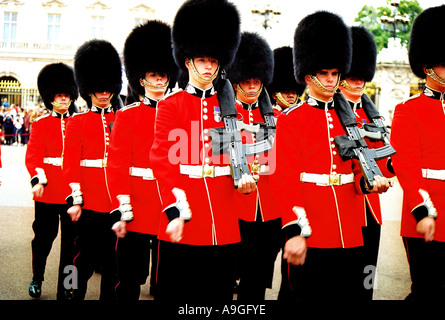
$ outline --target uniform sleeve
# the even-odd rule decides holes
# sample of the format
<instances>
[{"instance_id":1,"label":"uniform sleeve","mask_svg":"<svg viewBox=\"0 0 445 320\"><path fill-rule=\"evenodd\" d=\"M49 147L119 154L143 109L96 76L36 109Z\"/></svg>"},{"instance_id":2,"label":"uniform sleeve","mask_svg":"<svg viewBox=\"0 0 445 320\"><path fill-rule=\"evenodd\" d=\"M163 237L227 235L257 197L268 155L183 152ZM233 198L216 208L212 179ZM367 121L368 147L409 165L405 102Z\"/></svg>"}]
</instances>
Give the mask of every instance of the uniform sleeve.
<instances>
[{"instance_id":1,"label":"uniform sleeve","mask_svg":"<svg viewBox=\"0 0 445 320\"><path fill-rule=\"evenodd\" d=\"M177 201L174 191L176 189L184 190L182 185L182 181L178 159L175 152L179 150L181 153L181 147L186 148L189 146L187 141L176 140L174 132L180 129L177 124L180 117L179 106L174 103L178 99L172 98L159 102L155 123L154 140L150 153L150 159L155 178L156 178L159 186L163 212L165 210L174 207ZM182 137L183 138L189 139L191 137Z\"/></svg>"},{"instance_id":2,"label":"uniform sleeve","mask_svg":"<svg viewBox=\"0 0 445 320\"><path fill-rule=\"evenodd\" d=\"M410 211L416 207L424 202L424 200L419 192L419 189L427 190L422 174L419 136L414 116L407 104L400 104L396 106L392 124L391 137L391 143L397 153L392 158L394 169L400 183L404 192L404 197L407 201Z\"/></svg>"},{"instance_id":3,"label":"uniform sleeve","mask_svg":"<svg viewBox=\"0 0 445 320\"><path fill-rule=\"evenodd\" d=\"M77 115L72 118L68 123L66 131L65 140L65 147L63 157L63 175L65 187L65 194L66 196L70 195L72 191L70 187L70 183L76 183L80 184L81 180L80 168L81 152L81 129L82 131L80 118L85 115Z\"/></svg>"},{"instance_id":4,"label":"uniform sleeve","mask_svg":"<svg viewBox=\"0 0 445 320\"><path fill-rule=\"evenodd\" d=\"M130 180L129 169L131 165L132 149L132 126L128 116L129 112L117 111L116 118L111 133L111 141L108 152L107 169L107 177L110 191L113 203L117 205L117 195L130 195Z\"/></svg>"},{"instance_id":5,"label":"uniform sleeve","mask_svg":"<svg viewBox=\"0 0 445 320\"><path fill-rule=\"evenodd\" d=\"M299 223L303 215L305 216L304 206L300 181L300 152L298 140L297 124L293 123L289 115L283 114L279 116L277 123L276 136L272 152L275 156L275 166L271 159L269 159L273 173L270 177L271 188L274 197L282 213L282 226L288 238L297 235L301 235L303 231L303 226Z\"/></svg>"},{"instance_id":6,"label":"uniform sleeve","mask_svg":"<svg viewBox=\"0 0 445 320\"><path fill-rule=\"evenodd\" d=\"M31 178L37 175L36 168L43 168L43 162L45 151L45 147L43 135L44 129L44 119L33 122L33 127L27 147L25 158L25 164Z\"/></svg>"}]
</instances>

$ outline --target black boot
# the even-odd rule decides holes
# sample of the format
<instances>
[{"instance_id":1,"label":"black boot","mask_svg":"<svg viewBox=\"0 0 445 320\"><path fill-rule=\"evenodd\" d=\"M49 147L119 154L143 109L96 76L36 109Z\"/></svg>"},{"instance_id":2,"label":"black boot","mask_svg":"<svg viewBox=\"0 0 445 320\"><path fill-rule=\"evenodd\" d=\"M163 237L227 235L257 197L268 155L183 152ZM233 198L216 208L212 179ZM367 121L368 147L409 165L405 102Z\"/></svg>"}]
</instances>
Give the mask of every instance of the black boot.
<instances>
[{"instance_id":1,"label":"black boot","mask_svg":"<svg viewBox=\"0 0 445 320\"><path fill-rule=\"evenodd\" d=\"M39 298L41 295L41 290L42 282L34 281L36 280L31 280L29 287L29 295L34 298Z\"/></svg>"}]
</instances>

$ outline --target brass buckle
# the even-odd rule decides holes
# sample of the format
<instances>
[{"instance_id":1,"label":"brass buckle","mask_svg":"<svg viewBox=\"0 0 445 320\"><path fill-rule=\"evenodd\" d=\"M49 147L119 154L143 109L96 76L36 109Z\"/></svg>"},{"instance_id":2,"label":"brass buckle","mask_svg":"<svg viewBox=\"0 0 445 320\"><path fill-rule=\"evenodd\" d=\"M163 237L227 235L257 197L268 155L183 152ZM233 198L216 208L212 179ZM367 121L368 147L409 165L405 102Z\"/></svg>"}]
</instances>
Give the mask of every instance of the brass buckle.
<instances>
[{"instance_id":1,"label":"brass buckle","mask_svg":"<svg viewBox=\"0 0 445 320\"><path fill-rule=\"evenodd\" d=\"M257 163L252 163L250 167L252 175L253 174L259 174L260 172L260 170L261 164Z\"/></svg>"},{"instance_id":2,"label":"brass buckle","mask_svg":"<svg viewBox=\"0 0 445 320\"><path fill-rule=\"evenodd\" d=\"M202 168L202 176L205 177L215 177L215 173L214 166L210 166L207 164L205 164Z\"/></svg>"},{"instance_id":3,"label":"brass buckle","mask_svg":"<svg viewBox=\"0 0 445 320\"><path fill-rule=\"evenodd\" d=\"M337 174L333 174L329 175L329 184L332 185L338 186L341 185L341 176Z\"/></svg>"},{"instance_id":4,"label":"brass buckle","mask_svg":"<svg viewBox=\"0 0 445 320\"><path fill-rule=\"evenodd\" d=\"M103 159L102 160L102 167L105 168L107 167L107 158Z\"/></svg>"}]
</instances>

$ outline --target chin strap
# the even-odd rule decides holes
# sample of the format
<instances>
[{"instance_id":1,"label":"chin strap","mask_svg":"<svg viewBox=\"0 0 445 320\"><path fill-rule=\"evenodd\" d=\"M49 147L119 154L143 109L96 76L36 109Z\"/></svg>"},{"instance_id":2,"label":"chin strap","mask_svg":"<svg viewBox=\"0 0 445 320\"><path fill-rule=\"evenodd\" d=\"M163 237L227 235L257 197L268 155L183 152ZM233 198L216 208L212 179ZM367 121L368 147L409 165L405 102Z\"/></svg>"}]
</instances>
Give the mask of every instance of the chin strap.
<instances>
[{"instance_id":1,"label":"chin strap","mask_svg":"<svg viewBox=\"0 0 445 320\"><path fill-rule=\"evenodd\" d=\"M310 78L313 83L319 88L323 91L326 92L336 92L338 88L340 80L340 75L339 73L337 82L334 88L330 89L326 88L319 80L315 75L311 75Z\"/></svg>"}]
</instances>

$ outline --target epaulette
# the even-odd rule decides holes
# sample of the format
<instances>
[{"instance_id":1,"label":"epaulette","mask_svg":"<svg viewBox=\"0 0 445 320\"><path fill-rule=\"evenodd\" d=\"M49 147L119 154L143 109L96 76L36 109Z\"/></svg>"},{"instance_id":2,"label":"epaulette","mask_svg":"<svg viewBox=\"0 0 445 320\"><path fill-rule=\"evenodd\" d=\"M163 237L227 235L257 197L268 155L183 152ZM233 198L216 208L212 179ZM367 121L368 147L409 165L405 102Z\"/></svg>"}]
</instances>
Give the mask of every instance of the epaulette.
<instances>
[{"instance_id":1,"label":"epaulette","mask_svg":"<svg viewBox=\"0 0 445 320\"><path fill-rule=\"evenodd\" d=\"M303 105L303 101L300 101L299 103L282 111L283 112L281 113L286 115L302 106Z\"/></svg>"},{"instance_id":2,"label":"epaulette","mask_svg":"<svg viewBox=\"0 0 445 320\"><path fill-rule=\"evenodd\" d=\"M173 91L164 96L162 100L164 100L172 96L177 94L178 93L183 91L183 89L180 89Z\"/></svg>"},{"instance_id":3,"label":"epaulette","mask_svg":"<svg viewBox=\"0 0 445 320\"><path fill-rule=\"evenodd\" d=\"M140 106L140 102L133 102L135 103L130 104L126 106L125 106L118 111L122 111L122 112L132 108Z\"/></svg>"},{"instance_id":4,"label":"epaulette","mask_svg":"<svg viewBox=\"0 0 445 320\"><path fill-rule=\"evenodd\" d=\"M38 121L44 118L48 118L46 117L50 116L50 113L49 113L42 115L36 118L34 121Z\"/></svg>"},{"instance_id":5,"label":"epaulette","mask_svg":"<svg viewBox=\"0 0 445 320\"><path fill-rule=\"evenodd\" d=\"M402 104L406 103L408 101L413 100L419 97L420 97L420 93L418 93L408 98L402 102Z\"/></svg>"},{"instance_id":6,"label":"epaulette","mask_svg":"<svg viewBox=\"0 0 445 320\"><path fill-rule=\"evenodd\" d=\"M72 115L73 117L75 116L84 115L82 114L86 114L91 110L89 109L79 112L77 112Z\"/></svg>"}]
</instances>

